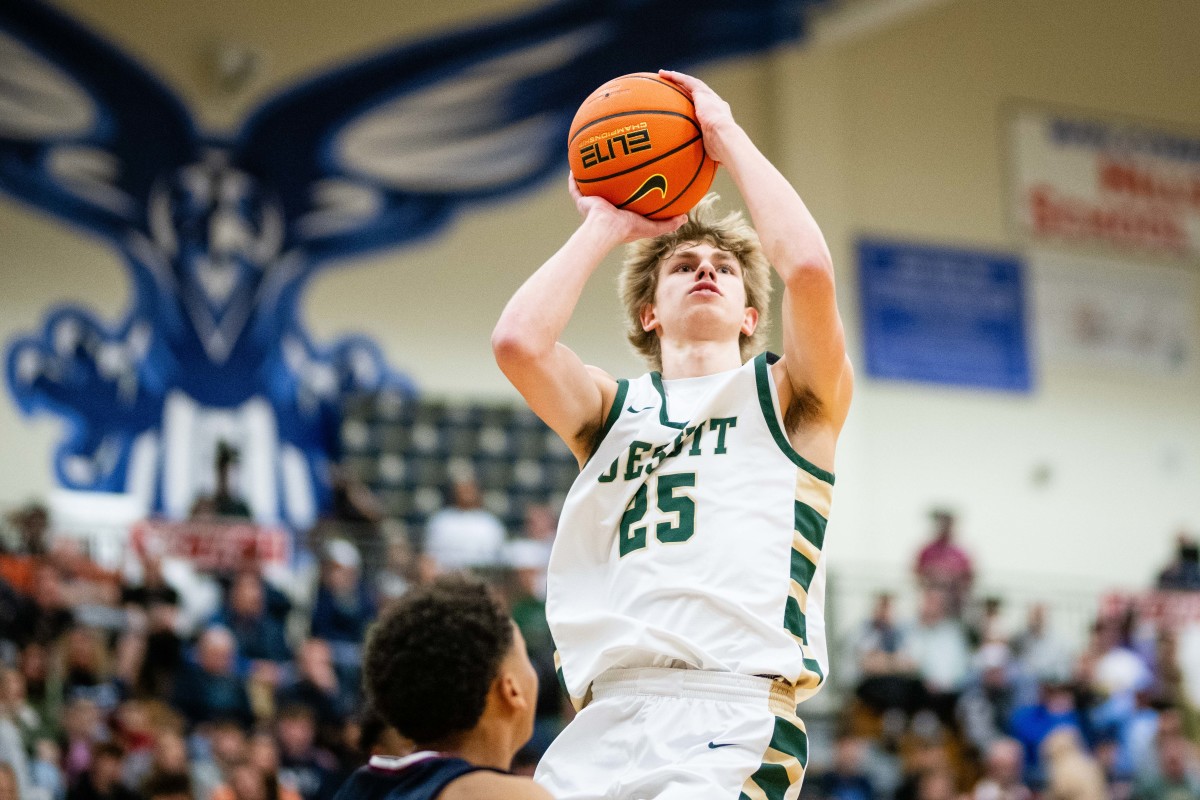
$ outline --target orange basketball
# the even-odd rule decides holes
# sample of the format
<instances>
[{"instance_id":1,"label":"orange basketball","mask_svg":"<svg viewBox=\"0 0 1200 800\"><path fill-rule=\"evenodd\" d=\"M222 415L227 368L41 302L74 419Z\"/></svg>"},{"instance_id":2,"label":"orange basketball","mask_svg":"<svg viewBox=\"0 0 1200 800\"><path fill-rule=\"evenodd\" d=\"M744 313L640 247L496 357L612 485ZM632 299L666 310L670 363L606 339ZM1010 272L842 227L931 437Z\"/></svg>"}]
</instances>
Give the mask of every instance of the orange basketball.
<instances>
[{"instance_id":1,"label":"orange basketball","mask_svg":"<svg viewBox=\"0 0 1200 800\"><path fill-rule=\"evenodd\" d=\"M635 73L616 78L600 86L583 103L572 121L569 139L569 159L571 171L582 194L602 197L614 205L654 219L664 219L690 210L708 192L717 164L706 154L692 101L682 89L652 73Z\"/></svg>"}]
</instances>

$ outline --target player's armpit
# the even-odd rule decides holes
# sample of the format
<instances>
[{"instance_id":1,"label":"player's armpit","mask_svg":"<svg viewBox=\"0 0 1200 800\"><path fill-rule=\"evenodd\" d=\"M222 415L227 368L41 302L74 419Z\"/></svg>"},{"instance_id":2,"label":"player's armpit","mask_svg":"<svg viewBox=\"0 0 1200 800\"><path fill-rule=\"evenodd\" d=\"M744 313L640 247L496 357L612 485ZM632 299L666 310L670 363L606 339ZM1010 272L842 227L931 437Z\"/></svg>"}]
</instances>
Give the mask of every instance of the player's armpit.
<instances>
[{"instance_id":1,"label":"player's armpit","mask_svg":"<svg viewBox=\"0 0 1200 800\"><path fill-rule=\"evenodd\" d=\"M553 800L552 794L528 778L485 771L480 771L467 774L453 781L439 794L439 800Z\"/></svg>"},{"instance_id":2,"label":"player's armpit","mask_svg":"<svg viewBox=\"0 0 1200 800\"><path fill-rule=\"evenodd\" d=\"M595 437L616 392L616 381L601 370L586 366L571 349L557 342L549 352L530 351L519 338L507 339L499 327L492 340L493 350L500 369L524 398L532 411L563 439L581 464L591 455Z\"/></svg>"}]
</instances>

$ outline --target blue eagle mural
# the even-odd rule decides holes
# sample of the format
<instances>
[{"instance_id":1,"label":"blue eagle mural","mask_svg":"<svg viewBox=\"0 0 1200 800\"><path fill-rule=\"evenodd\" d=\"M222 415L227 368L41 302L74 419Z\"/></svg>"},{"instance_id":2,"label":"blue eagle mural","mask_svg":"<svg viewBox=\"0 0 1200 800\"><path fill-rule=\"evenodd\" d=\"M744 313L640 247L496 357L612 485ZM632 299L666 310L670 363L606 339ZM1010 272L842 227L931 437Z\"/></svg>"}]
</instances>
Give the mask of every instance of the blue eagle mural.
<instances>
[{"instance_id":1,"label":"blue eagle mural","mask_svg":"<svg viewBox=\"0 0 1200 800\"><path fill-rule=\"evenodd\" d=\"M342 400L348 393L385 389L412 394L413 383L387 365L378 347L364 336L316 343L298 321L303 291L317 271L384 248L398 247L442 230L457 213L536 184L564 167L567 127L579 103L595 86L617 75L758 50L800 37L808 0L567 0L503 20L411 41L333 68L269 98L233 132L202 131L177 95L133 59L50 5L30 0L0 2L0 191L112 246L127 264L134 299L124 318L111 325L83 307L49 309L43 327L8 344L6 383L21 412L58 414L67 425L55 459L56 479L67 488L123 492L139 481L158 508L178 513L181 500L171 473L205 424L222 435L251 432L265 443L256 458L272 476L254 506L258 517L305 527L327 503Z\"/></svg>"}]
</instances>

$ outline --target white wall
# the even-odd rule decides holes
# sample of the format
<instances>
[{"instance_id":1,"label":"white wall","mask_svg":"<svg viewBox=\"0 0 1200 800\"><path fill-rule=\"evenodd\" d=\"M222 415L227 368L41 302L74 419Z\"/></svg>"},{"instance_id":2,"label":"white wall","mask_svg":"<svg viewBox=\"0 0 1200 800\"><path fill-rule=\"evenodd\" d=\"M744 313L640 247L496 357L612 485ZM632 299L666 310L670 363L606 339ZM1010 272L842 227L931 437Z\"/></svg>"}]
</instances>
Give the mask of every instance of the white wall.
<instances>
[{"instance_id":1,"label":"white wall","mask_svg":"<svg viewBox=\"0 0 1200 800\"><path fill-rule=\"evenodd\" d=\"M1189 35L1200 28L1200 5L1169 0L1010 0L947 0L884 31L702 70L804 194L824 228L839 266L840 294L853 354L860 349L853 254L856 237L865 233L1020 252L1026 248L1006 225L1002 110L1017 99L1172 122L1200 131L1200 54ZM1042 365L1034 393L1018 396L870 380L860 363L858 396L842 444L830 550L836 562L875 564L892 571L907 563L925 532L925 511L936 502L962 510L964 539L986 570L998 575L1020 570L1115 584L1141 584L1168 555L1172 533L1183 523L1200 532L1200 381ZM561 181L520 198L466 215L435 240L323 273L308 291L303 313L317 340L360 331L379 339L393 361L432 393L512 395L489 357L488 332L509 294L568 234L576 220ZM440 4L418 16L381 1L321 5L216 3L174 7L168 16L157 3L73 0L67 5L131 49L179 89L210 125L229 125L274 89L346 53L519 6L508 2ZM115 254L4 200L0 202L0 341L37 327L49 304L82 302L110 320L121 316L129 291ZM45 493L50 484L50 453L58 434L58 422L21 419L7 397L0 401L0 507ZM614 258L589 288L566 338L586 359L622 374L641 371L619 333ZM203 50L221 36L256 45L266 53L266 74L244 97L221 99L206 86L201 67ZM1035 484L1034 472L1046 468L1051 480ZM736 195L723 179L717 185L729 201Z\"/></svg>"}]
</instances>

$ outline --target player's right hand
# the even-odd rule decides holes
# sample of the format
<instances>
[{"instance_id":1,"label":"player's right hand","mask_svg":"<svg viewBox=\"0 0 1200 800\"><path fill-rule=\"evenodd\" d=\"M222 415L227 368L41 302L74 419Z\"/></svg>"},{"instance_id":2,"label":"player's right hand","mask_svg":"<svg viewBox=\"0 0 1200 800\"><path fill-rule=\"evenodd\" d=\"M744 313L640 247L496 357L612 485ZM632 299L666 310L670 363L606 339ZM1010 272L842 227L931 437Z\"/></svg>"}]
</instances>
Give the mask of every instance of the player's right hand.
<instances>
[{"instance_id":1,"label":"player's right hand","mask_svg":"<svg viewBox=\"0 0 1200 800\"><path fill-rule=\"evenodd\" d=\"M652 220L639 214L617 208L603 198L594 196L586 196L581 193L573 176L569 176L569 191L581 216L586 220L599 222L609 228L620 242L628 243L641 239L654 237L675 231L688 220L685 213L665 220Z\"/></svg>"}]
</instances>

